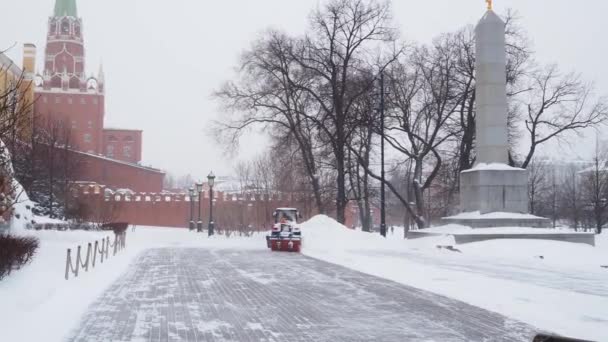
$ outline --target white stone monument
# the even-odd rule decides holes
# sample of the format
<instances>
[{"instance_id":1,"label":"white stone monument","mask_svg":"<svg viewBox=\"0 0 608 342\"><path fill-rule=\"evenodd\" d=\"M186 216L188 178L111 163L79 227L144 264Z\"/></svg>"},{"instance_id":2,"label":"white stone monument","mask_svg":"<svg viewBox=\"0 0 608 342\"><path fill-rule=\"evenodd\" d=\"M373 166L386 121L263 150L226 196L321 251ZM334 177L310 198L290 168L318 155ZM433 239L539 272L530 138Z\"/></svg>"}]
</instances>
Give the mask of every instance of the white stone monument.
<instances>
[{"instance_id":1,"label":"white stone monument","mask_svg":"<svg viewBox=\"0 0 608 342\"><path fill-rule=\"evenodd\" d=\"M477 227L492 227L511 226L544 227L548 225L548 220L530 215L526 215L528 211L528 175L527 170L508 166L509 147L507 117L508 113L506 89L506 64L505 23L491 8L491 1L488 10L478 23L476 31L476 163L472 169L463 171L460 176L460 203L462 214L444 219L443 221Z\"/></svg>"}]
</instances>

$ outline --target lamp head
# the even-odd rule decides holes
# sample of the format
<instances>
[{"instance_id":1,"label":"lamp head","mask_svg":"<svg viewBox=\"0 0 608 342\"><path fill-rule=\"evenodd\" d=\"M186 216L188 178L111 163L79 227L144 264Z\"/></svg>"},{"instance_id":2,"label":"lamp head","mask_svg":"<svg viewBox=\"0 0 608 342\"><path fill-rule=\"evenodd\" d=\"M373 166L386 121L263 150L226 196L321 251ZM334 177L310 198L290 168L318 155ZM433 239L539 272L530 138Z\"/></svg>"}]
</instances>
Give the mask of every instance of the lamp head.
<instances>
[{"instance_id":1,"label":"lamp head","mask_svg":"<svg viewBox=\"0 0 608 342\"><path fill-rule=\"evenodd\" d=\"M208 183L210 187L213 187L214 186L214 182L216 177L213 172L212 170L208 176L207 175L208 181Z\"/></svg>"}]
</instances>

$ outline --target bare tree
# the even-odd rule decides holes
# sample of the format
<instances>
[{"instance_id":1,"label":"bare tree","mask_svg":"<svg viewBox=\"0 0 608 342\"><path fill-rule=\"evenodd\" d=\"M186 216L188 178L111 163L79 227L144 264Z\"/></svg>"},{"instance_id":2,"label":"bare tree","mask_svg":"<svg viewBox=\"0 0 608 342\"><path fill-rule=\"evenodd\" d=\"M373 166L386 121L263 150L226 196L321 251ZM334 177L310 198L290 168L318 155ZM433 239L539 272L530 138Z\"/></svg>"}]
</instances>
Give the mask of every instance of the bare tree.
<instances>
[{"instance_id":1,"label":"bare tree","mask_svg":"<svg viewBox=\"0 0 608 342\"><path fill-rule=\"evenodd\" d=\"M18 174L13 166L15 159L19 154L20 141L26 138L30 129L33 105L34 102L32 89L33 85L24 72L20 74L10 76L13 65L0 65L0 75L4 75L3 84L0 90L0 195L1 199L0 208L0 216L5 216L19 199L21 190L13 180ZM1 50L0 54L4 54Z\"/></svg>"},{"instance_id":2,"label":"bare tree","mask_svg":"<svg viewBox=\"0 0 608 342\"><path fill-rule=\"evenodd\" d=\"M583 216L583 205L582 192L579 188L580 179L578 179L579 169L573 165L569 165L565 180L562 185L558 183L554 177L552 181L553 193L560 198L559 199L557 205L554 205L552 214L553 220L553 225L555 228L556 222L556 218L566 218L576 230L580 227ZM555 189L559 186L559 190Z\"/></svg>"},{"instance_id":3,"label":"bare tree","mask_svg":"<svg viewBox=\"0 0 608 342\"><path fill-rule=\"evenodd\" d=\"M255 125L261 125L276 142L294 142L307 175L312 186L316 205L319 211L323 212L322 196L319 181L319 163L317 154L316 130L308 119L312 114L306 112L316 110L311 104L311 98L300 89L313 82L305 76L291 57L294 46L294 40L279 32L269 31L266 36L255 43L251 50L244 53L241 62L241 76L238 83L229 82L214 95L222 101L226 109L238 115L229 121L222 123L219 131L227 134L230 144L236 144L241 134L248 128Z\"/></svg>"},{"instance_id":4,"label":"bare tree","mask_svg":"<svg viewBox=\"0 0 608 342\"><path fill-rule=\"evenodd\" d=\"M600 149L599 143L596 143L595 153L593 159L593 166L585 170L581 171L581 180L583 191L583 197L590 216L590 221L593 222L596 233L601 234L603 226L608 222L608 176L607 157Z\"/></svg>"},{"instance_id":5,"label":"bare tree","mask_svg":"<svg viewBox=\"0 0 608 342\"><path fill-rule=\"evenodd\" d=\"M545 198L549 190L550 186L549 179L550 175L546 162L541 160L533 159L528 168L528 174L529 180L528 191L529 205L530 213L534 215L543 210L542 206L547 202Z\"/></svg>"},{"instance_id":6,"label":"bare tree","mask_svg":"<svg viewBox=\"0 0 608 342\"><path fill-rule=\"evenodd\" d=\"M524 161L521 166L525 168L529 165L536 151L540 145L554 138L561 138L567 133L581 133L583 129L596 127L601 124L605 123L608 118L608 104L604 98L595 99L592 94L593 89L592 85L584 82L579 75L572 73L562 76L556 65L552 65L532 73L530 91L525 96L526 117L525 124L526 129L529 133L530 145Z\"/></svg>"}]
</instances>

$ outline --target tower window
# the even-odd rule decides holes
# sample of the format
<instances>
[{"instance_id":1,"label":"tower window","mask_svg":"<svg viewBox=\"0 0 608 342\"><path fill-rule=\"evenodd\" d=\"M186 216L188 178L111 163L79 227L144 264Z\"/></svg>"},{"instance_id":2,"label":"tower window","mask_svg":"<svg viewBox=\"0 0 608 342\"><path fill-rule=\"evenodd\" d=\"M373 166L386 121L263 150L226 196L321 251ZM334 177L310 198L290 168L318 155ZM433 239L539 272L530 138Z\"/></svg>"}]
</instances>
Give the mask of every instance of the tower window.
<instances>
[{"instance_id":1,"label":"tower window","mask_svg":"<svg viewBox=\"0 0 608 342\"><path fill-rule=\"evenodd\" d=\"M124 146L123 149L123 153L124 157L128 157L127 158L131 157L131 146Z\"/></svg>"},{"instance_id":2,"label":"tower window","mask_svg":"<svg viewBox=\"0 0 608 342\"><path fill-rule=\"evenodd\" d=\"M61 33L64 35L70 34L69 33L70 24L68 20L67 19L63 21L61 27Z\"/></svg>"},{"instance_id":3,"label":"tower window","mask_svg":"<svg viewBox=\"0 0 608 342\"><path fill-rule=\"evenodd\" d=\"M87 133L85 133L84 136L84 140L86 143L90 143L92 141L92 137L91 134Z\"/></svg>"},{"instance_id":4,"label":"tower window","mask_svg":"<svg viewBox=\"0 0 608 342\"><path fill-rule=\"evenodd\" d=\"M114 155L114 146L112 145L107 145L107 156L109 157L113 157Z\"/></svg>"}]
</instances>

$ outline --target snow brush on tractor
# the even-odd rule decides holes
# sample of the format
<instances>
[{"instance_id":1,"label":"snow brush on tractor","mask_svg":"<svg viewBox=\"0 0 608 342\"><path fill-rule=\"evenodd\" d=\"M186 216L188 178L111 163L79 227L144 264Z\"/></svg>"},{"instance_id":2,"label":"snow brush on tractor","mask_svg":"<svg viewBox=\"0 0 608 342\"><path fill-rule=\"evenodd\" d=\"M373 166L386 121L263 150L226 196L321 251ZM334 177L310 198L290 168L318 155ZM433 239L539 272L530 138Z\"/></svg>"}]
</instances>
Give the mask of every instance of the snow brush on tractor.
<instances>
[{"instance_id":1,"label":"snow brush on tractor","mask_svg":"<svg viewBox=\"0 0 608 342\"><path fill-rule=\"evenodd\" d=\"M301 217L297 209L293 208L278 208L273 212L274 222L270 235L266 235L267 247L274 251L300 252L302 240L300 228L297 225L297 219Z\"/></svg>"}]
</instances>

